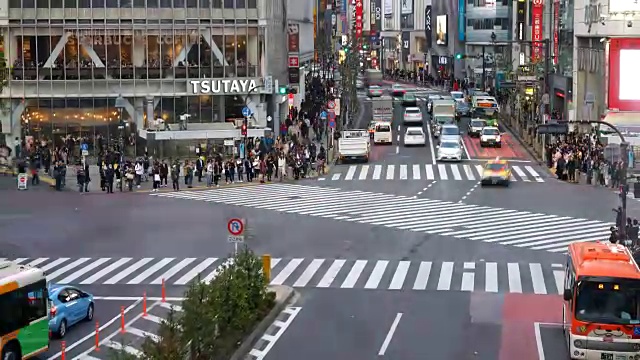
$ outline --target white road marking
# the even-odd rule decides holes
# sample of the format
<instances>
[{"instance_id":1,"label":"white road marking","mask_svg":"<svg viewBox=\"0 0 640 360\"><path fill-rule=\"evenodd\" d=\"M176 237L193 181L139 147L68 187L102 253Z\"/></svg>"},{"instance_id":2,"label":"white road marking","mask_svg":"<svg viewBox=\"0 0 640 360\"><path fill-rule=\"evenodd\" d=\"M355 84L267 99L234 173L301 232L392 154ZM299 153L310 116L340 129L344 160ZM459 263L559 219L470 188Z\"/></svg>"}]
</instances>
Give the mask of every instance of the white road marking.
<instances>
[{"instance_id":1,"label":"white road marking","mask_svg":"<svg viewBox=\"0 0 640 360\"><path fill-rule=\"evenodd\" d=\"M413 180L419 180L421 179L420 166L421 165L415 164L412 166L412 170Z\"/></svg>"},{"instance_id":2,"label":"white road marking","mask_svg":"<svg viewBox=\"0 0 640 360\"><path fill-rule=\"evenodd\" d=\"M387 170L386 179L388 180L392 180L394 179L395 169L395 165L389 165L387 166Z\"/></svg>"},{"instance_id":3,"label":"white road marking","mask_svg":"<svg viewBox=\"0 0 640 360\"><path fill-rule=\"evenodd\" d=\"M400 261L396 269L396 271L393 277L390 285L388 290L401 290L407 275L411 262L409 261Z\"/></svg>"},{"instance_id":4,"label":"white road marking","mask_svg":"<svg viewBox=\"0 0 640 360\"><path fill-rule=\"evenodd\" d=\"M400 165L400 170L399 179L402 180L407 180L408 176L408 170L407 165Z\"/></svg>"},{"instance_id":5,"label":"white road marking","mask_svg":"<svg viewBox=\"0 0 640 360\"><path fill-rule=\"evenodd\" d=\"M443 164L438 164L438 169L439 175L441 180L448 180L448 175L446 171L446 166Z\"/></svg>"},{"instance_id":6,"label":"white road marking","mask_svg":"<svg viewBox=\"0 0 640 360\"><path fill-rule=\"evenodd\" d=\"M382 165L375 165L374 167L373 176L373 180L379 180L381 177L382 169Z\"/></svg>"},{"instance_id":7,"label":"white road marking","mask_svg":"<svg viewBox=\"0 0 640 360\"><path fill-rule=\"evenodd\" d=\"M426 290L427 285L431 270L432 266L432 262L428 262L422 261L419 267L419 269L413 286L413 290Z\"/></svg>"},{"instance_id":8,"label":"white road marking","mask_svg":"<svg viewBox=\"0 0 640 360\"><path fill-rule=\"evenodd\" d=\"M475 274L474 272L464 271L462 276L461 291L466 291L470 292L474 291L475 285ZM475 267L475 263L464 263L464 266L463 266L465 270L473 270Z\"/></svg>"},{"instance_id":9,"label":"white road marking","mask_svg":"<svg viewBox=\"0 0 640 360\"><path fill-rule=\"evenodd\" d=\"M512 293L522 293L522 287L520 271L519 264L517 263L508 263L507 268L508 273L509 291Z\"/></svg>"},{"instance_id":10,"label":"white road marking","mask_svg":"<svg viewBox=\"0 0 640 360\"><path fill-rule=\"evenodd\" d=\"M453 262L443 262L440 275L439 280L437 287L437 290L444 291L449 291L451 287L452 276L453 272L454 264Z\"/></svg>"},{"instance_id":11,"label":"white road marking","mask_svg":"<svg viewBox=\"0 0 640 360\"><path fill-rule=\"evenodd\" d=\"M488 262L484 265L486 266L485 285L485 292L492 293L498 293L498 267L496 262Z\"/></svg>"},{"instance_id":12,"label":"white road marking","mask_svg":"<svg viewBox=\"0 0 640 360\"><path fill-rule=\"evenodd\" d=\"M360 172L358 179L361 180L366 180L369 170L370 165L363 165Z\"/></svg>"},{"instance_id":13,"label":"white road marking","mask_svg":"<svg viewBox=\"0 0 640 360\"><path fill-rule=\"evenodd\" d=\"M434 180L435 178L433 166L432 164L427 164L426 166L425 164L426 178L429 180Z\"/></svg>"},{"instance_id":14,"label":"white road marking","mask_svg":"<svg viewBox=\"0 0 640 360\"><path fill-rule=\"evenodd\" d=\"M462 177L457 165L452 163L451 168L453 174L454 180L462 180Z\"/></svg>"},{"instance_id":15,"label":"white road marking","mask_svg":"<svg viewBox=\"0 0 640 360\"><path fill-rule=\"evenodd\" d=\"M353 165L349 166L347 173L345 176L345 180L353 180L355 174L357 169L357 167L356 165Z\"/></svg>"},{"instance_id":16,"label":"white road marking","mask_svg":"<svg viewBox=\"0 0 640 360\"><path fill-rule=\"evenodd\" d=\"M389 345L393 337L399 323L402 317L403 313L398 313L395 318L390 328L380 349L378 355L380 356L384 356Z\"/></svg>"},{"instance_id":17,"label":"white road marking","mask_svg":"<svg viewBox=\"0 0 640 360\"><path fill-rule=\"evenodd\" d=\"M532 281L533 285L533 289L535 294L547 294L547 291L543 275L541 264L536 263L529 264Z\"/></svg>"},{"instance_id":18,"label":"white road marking","mask_svg":"<svg viewBox=\"0 0 640 360\"><path fill-rule=\"evenodd\" d=\"M368 261L366 260L357 260L342 284L340 288L354 288L366 265Z\"/></svg>"},{"instance_id":19,"label":"white road marking","mask_svg":"<svg viewBox=\"0 0 640 360\"><path fill-rule=\"evenodd\" d=\"M467 179L472 180L476 180L472 170L470 166L465 164L463 167L465 174L467 178Z\"/></svg>"},{"instance_id":20,"label":"white road marking","mask_svg":"<svg viewBox=\"0 0 640 360\"><path fill-rule=\"evenodd\" d=\"M340 179L341 173L337 173L333 174L333 175L331 179L332 181L336 181Z\"/></svg>"},{"instance_id":21,"label":"white road marking","mask_svg":"<svg viewBox=\"0 0 640 360\"><path fill-rule=\"evenodd\" d=\"M302 287L306 286L325 261L324 259L314 259L311 263L293 285L293 287Z\"/></svg>"},{"instance_id":22,"label":"white road marking","mask_svg":"<svg viewBox=\"0 0 640 360\"><path fill-rule=\"evenodd\" d=\"M377 289L380 282L388 265L389 261L383 260L378 260L370 276L365 285L364 289Z\"/></svg>"},{"instance_id":23,"label":"white road marking","mask_svg":"<svg viewBox=\"0 0 640 360\"><path fill-rule=\"evenodd\" d=\"M436 164L436 156L434 147L432 134L431 131L430 126L426 126L427 130L428 139L430 148L430 151L432 164Z\"/></svg>"},{"instance_id":24,"label":"white road marking","mask_svg":"<svg viewBox=\"0 0 640 360\"><path fill-rule=\"evenodd\" d=\"M347 260L341 259L335 260L318 284L317 287L326 288L330 287L344 265Z\"/></svg>"}]
</instances>

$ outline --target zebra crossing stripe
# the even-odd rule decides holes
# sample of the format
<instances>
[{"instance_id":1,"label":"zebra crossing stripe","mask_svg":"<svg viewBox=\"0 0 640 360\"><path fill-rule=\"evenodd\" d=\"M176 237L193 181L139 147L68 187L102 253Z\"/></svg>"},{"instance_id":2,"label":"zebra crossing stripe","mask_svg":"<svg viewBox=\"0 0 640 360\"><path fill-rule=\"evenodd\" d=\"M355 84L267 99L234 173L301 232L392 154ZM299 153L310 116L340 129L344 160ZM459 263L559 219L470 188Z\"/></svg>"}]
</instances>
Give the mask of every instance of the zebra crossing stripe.
<instances>
[{"instance_id":1,"label":"zebra crossing stripe","mask_svg":"<svg viewBox=\"0 0 640 360\"><path fill-rule=\"evenodd\" d=\"M111 258L102 258L96 261L89 265L79 270L56 282L60 284L67 284L71 283L80 277L84 275L98 267L111 260Z\"/></svg>"},{"instance_id":2,"label":"zebra crossing stripe","mask_svg":"<svg viewBox=\"0 0 640 360\"><path fill-rule=\"evenodd\" d=\"M390 284L389 290L401 290L407 276L411 261L400 261L397 267Z\"/></svg>"},{"instance_id":3,"label":"zebra crossing stripe","mask_svg":"<svg viewBox=\"0 0 640 360\"><path fill-rule=\"evenodd\" d=\"M366 180L368 173L369 169L369 165L363 165L359 176L359 180Z\"/></svg>"},{"instance_id":4,"label":"zebra crossing stripe","mask_svg":"<svg viewBox=\"0 0 640 360\"><path fill-rule=\"evenodd\" d=\"M353 180L353 179L355 175L356 170L356 166L350 166L345 177L345 180Z\"/></svg>"},{"instance_id":5,"label":"zebra crossing stripe","mask_svg":"<svg viewBox=\"0 0 640 360\"><path fill-rule=\"evenodd\" d=\"M468 179L473 181L476 179L470 166L465 164L463 167L465 174Z\"/></svg>"},{"instance_id":6,"label":"zebra crossing stripe","mask_svg":"<svg viewBox=\"0 0 640 360\"><path fill-rule=\"evenodd\" d=\"M547 292L545 283L543 277L542 268L540 264L529 264L531 275L532 277L534 293L537 294L546 294Z\"/></svg>"},{"instance_id":7,"label":"zebra crossing stripe","mask_svg":"<svg viewBox=\"0 0 640 360\"><path fill-rule=\"evenodd\" d=\"M463 272L462 279L461 287L461 291L466 291L471 292L475 290L475 273L473 272ZM468 270L475 270L475 263L469 262L465 262L463 266L463 269Z\"/></svg>"},{"instance_id":8,"label":"zebra crossing stripe","mask_svg":"<svg viewBox=\"0 0 640 360\"><path fill-rule=\"evenodd\" d=\"M377 289L388 265L389 261L378 261L375 266L374 269L366 283L364 289Z\"/></svg>"},{"instance_id":9,"label":"zebra crossing stripe","mask_svg":"<svg viewBox=\"0 0 640 360\"><path fill-rule=\"evenodd\" d=\"M375 165L373 175L373 179L375 180L379 180L381 176L382 169L382 165Z\"/></svg>"},{"instance_id":10,"label":"zebra crossing stripe","mask_svg":"<svg viewBox=\"0 0 640 360\"><path fill-rule=\"evenodd\" d=\"M451 169L453 173L454 180L462 180L462 177L460 172L457 166L453 166Z\"/></svg>"},{"instance_id":11,"label":"zebra crossing stripe","mask_svg":"<svg viewBox=\"0 0 640 360\"><path fill-rule=\"evenodd\" d=\"M315 274L321 267L325 260L323 259L314 259L311 264L303 273L293 285L295 287L305 287L310 282L312 278Z\"/></svg>"},{"instance_id":12,"label":"zebra crossing stripe","mask_svg":"<svg viewBox=\"0 0 640 360\"><path fill-rule=\"evenodd\" d=\"M367 261L365 260L357 260L356 262L347 276L341 286L341 288L354 288L355 285L361 274L365 268Z\"/></svg>"},{"instance_id":13,"label":"zebra crossing stripe","mask_svg":"<svg viewBox=\"0 0 640 360\"><path fill-rule=\"evenodd\" d=\"M413 290L426 290L432 266L432 262L422 261L420 264L416 278L413 286Z\"/></svg>"},{"instance_id":14,"label":"zebra crossing stripe","mask_svg":"<svg viewBox=\"0 0 640 360\"><path fill-rule=\"evenodd\" d=\"M395 165L388 165L387 170L386 179L388 180L392 180L394 179L395 169Z\"/></svg>"},{"instance_id":15,"label":"zebra crossing stripe","mask_svg":"<svg viewBox=\"0 0 640 360\"><path fill-rule=\"evenodd\" d=\"M512 293L522 293L522 285L520 271L519 264L515 263L508 263L507 266L508 273L509 291Z\"/></svg>"},{"instance_id":16,"label":"zebra crossing stripe","mask_svg":"<svg viewBox=\"0 0 640 360\"><path fill-rule=\"evenodd\" d=\"M416 164L413 164L412 169L413 175L413 179L416 180L420 180L421 178L420 170L420 166Z\"/></svg>"},{"instance_id":17,"label":"zebra crossing stripe","mask_svg":"<svg viewBox=\"0 0 640 360\"><path fill-rule=\"evenodd\" d=\"M485 280L486 283L485 288L485 292L494 293L498 293L498 267L497 263L493 262L486 262L485 265L486 269Z\"/></svg>"},{"instance_id":18,"label":"zebra crossing stripe","mask_svg":"<svg viewBox=\"0 0 640 360\"><path fill-rule=\"evenodd\" d=\"M403 165L405 164L401 165L400 166L400 170L399 179L402 180L407 180L408 178L408 172L407 165Z\"/></svg>"},{"instance_id":19,"label":"zebra crossing stripe","mask_svg":"<svg viewBox=\"0 0 640 360\"><path fill-rule=\"evenodd\" d=\"M440 276L438 281L437 290L442 291L449 291L451 288L452 277L453 273L454 263L452 262L444 262L441 268Z\"/></svg>"},{"instance_id":20,"label":"zebra crossing stripe","mask_svg":"<svg viewBox=\"0 0 640 360\"><path fill-rule=\"evenodd\" d=\"M317 287L323 288L327 288L331 286L331 285L346 262L347 261L343 259L338 259L340 260L335 260L318 284Z\"/></svg>"},{"instance_id":21,"label":"zebra crossing stripe","mask_svg":"<svg viewBox=\"0 0 640 360\"><path fill-rule=\"evenodd\" d=\"M433 168L431 164L426 164L428 165L425 165L426 176L428 180L434 180L435 178Z\"/></svg>"},{"instance_id":22,"label":"zebra crossing stripe","mask_svg":"<svg viewBox=\"0 0 640 360\"><path fill-rule=\"evenodd\" d=\"M446 171L446 168L444 164L438 164L438 169L439 175L441 180L448 180L448 175Z\"/></svg>"}]
</instances>

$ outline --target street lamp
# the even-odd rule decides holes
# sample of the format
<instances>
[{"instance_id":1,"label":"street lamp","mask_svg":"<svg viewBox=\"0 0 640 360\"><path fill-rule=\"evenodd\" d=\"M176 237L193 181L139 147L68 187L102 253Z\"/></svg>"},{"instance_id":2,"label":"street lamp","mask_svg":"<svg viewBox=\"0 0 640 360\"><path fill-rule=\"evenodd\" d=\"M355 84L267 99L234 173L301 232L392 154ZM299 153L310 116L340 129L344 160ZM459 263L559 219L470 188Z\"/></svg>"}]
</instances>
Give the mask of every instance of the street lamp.
<instances>
[{"instance_id":1,"label":"street lamp","mask_svg":"<svg viewBox=\"0 0 640 360\"><path fill-rule=\"evenodd\" d=\"M121 175L121 179L119 185L120 191L123 191L124 175L122 171L122 167L124 166L125 142L126 129L125 128L126 124L123 118L123 111L126 107L126 101L120 94L116 99L115 103L115 107L117 108L119 116L118 120L119 142L119 149L120 153L119 164L119 170Z\"/></svg>"}]
</instances>

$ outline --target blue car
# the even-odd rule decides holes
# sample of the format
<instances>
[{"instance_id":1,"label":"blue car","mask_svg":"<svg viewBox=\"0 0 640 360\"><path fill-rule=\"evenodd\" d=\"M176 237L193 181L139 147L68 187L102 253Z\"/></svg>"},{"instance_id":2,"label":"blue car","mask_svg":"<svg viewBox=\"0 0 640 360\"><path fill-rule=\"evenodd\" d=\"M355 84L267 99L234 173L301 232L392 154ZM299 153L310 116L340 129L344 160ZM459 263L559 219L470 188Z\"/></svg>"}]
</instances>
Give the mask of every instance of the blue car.
<instances>
[{"instance_id":1,"label":"blue car","mask_svg":"<svg viewBox=\"0 0 640 360\"><path fill-rule=\"evenodd\" d=\"M68 328L84 320L91 321L94 316L94 296L71 286L61 285L53 285L49 287L49 299L50 305L49 326L50 332L59 338L63 338L66 335Z\"/></svg>"}]
</instances>

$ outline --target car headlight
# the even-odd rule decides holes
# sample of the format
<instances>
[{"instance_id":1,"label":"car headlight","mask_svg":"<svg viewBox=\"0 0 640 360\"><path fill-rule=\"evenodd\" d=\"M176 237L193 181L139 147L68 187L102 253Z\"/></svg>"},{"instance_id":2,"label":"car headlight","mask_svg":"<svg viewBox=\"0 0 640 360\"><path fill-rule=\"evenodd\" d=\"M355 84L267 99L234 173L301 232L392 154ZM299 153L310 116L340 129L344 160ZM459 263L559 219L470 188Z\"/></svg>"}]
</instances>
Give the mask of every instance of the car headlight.
<instances>
[{"instance_id":1,"label":"car headlight","mask_svg":"<svg viewBox=\"0 0 640 360\"><path fill-rule=\"evenodd\" d=\"M499 136L496 137L496 142L500 142L501 141L501 137Z\"/></svg>"}]
</instances>

